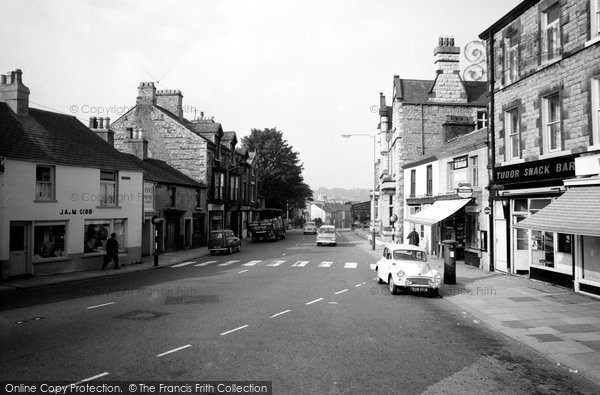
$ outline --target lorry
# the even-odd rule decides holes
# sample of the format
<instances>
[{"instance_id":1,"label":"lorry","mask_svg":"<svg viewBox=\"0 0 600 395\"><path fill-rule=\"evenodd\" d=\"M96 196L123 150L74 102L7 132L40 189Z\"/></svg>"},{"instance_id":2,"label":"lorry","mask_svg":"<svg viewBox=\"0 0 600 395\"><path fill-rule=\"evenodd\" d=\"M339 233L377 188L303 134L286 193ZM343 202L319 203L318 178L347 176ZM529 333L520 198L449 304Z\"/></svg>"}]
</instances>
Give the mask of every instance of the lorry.
<instances>
[{"instance_id":1,"label":"lorry","mask_svg":"<svg viewBox=\"0 0 600 395\"><path fill-rule=\"evenodd\" d=\"M261 240L268 240L277 241L286 237L286 230L284 221L282 215L282 210L271 208L264 208L262 209L256 209L252 210L252 218L248 226L253 242Z\"/></svg>"}]
</instances>

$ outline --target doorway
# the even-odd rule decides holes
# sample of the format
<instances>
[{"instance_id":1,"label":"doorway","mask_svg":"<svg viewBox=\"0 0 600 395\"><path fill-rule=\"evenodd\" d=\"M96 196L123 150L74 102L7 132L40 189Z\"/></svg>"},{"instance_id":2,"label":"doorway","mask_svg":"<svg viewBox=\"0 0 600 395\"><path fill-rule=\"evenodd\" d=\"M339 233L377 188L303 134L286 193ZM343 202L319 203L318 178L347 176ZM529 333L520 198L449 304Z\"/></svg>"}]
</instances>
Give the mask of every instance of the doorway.
<instances>
[{"instance_id":1,"label":"doorway","mask_svg":"<svg viewBox=\"0 0 600 395\"><path fill-rule=\"evenodd\" d=\"M10 224L9 241L9 276L17 276L27 274L29 265L28 264L28 224Z\"/></svg>"},{"instance_id":2,"label":"doorway","mask_svg":"<svg viewBox=\"0 0 600 395\"><path fill-rule=\"evenodd\" d=\"M495 256L495 266L494 264L495 271L508 272L507 250L506 223L507 221L504 219L494 219L495 231L495 244L494 248Z\"/></svg>"}]
</instances>

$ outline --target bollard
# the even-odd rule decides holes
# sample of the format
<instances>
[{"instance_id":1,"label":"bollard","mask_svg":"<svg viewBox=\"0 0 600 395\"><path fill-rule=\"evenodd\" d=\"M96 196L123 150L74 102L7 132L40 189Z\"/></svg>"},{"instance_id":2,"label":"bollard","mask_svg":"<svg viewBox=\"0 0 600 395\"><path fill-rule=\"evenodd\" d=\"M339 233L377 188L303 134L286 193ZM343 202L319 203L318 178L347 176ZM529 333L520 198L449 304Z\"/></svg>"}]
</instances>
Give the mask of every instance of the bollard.
<instances>
[{"instance_id":1,"label":"bollard","mask_svg":"<svg viewBox=\"0 0 600 395\"><path fill-rule=\"evenodd\" d=\"M455 240L446 240L442 241L444 252L444 284L456 284L456 258L455 254L456 242Z\"/></svg>"},{"instance_id":2,"label":"bollard","mask_svg":"<svg viewBox=\"0 0 600 395\"><path fill-rule=\"evenodd\" d=\"M158 266L159 264L158 252L157 254L156 250L153 255L154 255L154 266Z\"/></svg>"}]
</instances>

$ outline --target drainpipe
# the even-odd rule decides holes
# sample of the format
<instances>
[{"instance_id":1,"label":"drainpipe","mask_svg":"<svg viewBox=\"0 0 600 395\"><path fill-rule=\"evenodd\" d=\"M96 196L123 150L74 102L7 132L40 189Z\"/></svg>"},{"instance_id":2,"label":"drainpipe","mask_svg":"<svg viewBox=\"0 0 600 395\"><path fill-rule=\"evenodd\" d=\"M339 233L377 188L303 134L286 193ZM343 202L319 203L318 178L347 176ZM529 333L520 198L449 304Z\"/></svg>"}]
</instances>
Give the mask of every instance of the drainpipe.
<instances>
[{"instance_id":1,"label":"drainpipe","mask_svg":"<svg viewBox=\"0 0 600 395\"><path fill-rule=\"evenodd\" d=\"M421 139L422 155L426 154L425 153L425 145L424 126L424 112L423 114L424 109L424 105L422 102L420 106L421 108Z\"/></svg>"},{"instance_id":2,"label":"drainpipe","mask_svg":"<svg viewBox=\"0 0 600 395\"><path fill-rule=\"evenodd\" d=\"M488 130L489 148L491 152L489 156L491 163L488 163L489 173L489 185L488 194L489 206L491 210L489 224L489 250L490 254L489 269L490 272L494 271L495 265L495 242L494 219L494 203L492 189L495 184L494 172L496 156L495 151L495 106L494 99L495 77L494 50L494 33L491 28L489 31L489 38L487 42L487 48L489 71L489 80L488 82L490 98L489 108L490 114L488 117Z\"/></svg>"}]
</instances>

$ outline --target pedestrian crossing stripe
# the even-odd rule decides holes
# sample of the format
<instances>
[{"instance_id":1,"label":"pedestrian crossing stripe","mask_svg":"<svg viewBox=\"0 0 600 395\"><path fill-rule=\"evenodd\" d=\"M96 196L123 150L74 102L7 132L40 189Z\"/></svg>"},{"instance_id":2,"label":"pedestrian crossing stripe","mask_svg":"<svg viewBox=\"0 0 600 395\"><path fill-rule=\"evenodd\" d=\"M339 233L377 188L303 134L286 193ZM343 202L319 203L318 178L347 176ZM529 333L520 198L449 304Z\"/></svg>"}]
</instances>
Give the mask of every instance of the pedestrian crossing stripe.
<instances>
[{"instance_id":1,"label":"pedestrian crossing stripe","mask_svg":"<svg viewBox=\"0 0 600 395\"><path fill-rule=\"evenodd\" d=\"M332 267L330 266L334 263L330 261L324 261L322 262L317 266L320 267Z\"/></svg>"},{"instance_id":2,"label":"pedestrian crossing stripe","mask_svg":"<svg viewBox=\"0 0 600 395\"><path fill-rule=\"evenodd\" d=\"M196 267L200 267L208 265L213 263L217 263L217 261L207 261L194 265Z\"/></svg>"},{"instance_id":3,"label":"pedestrian crossing stripe","mask_svg":"<svg viewBox=\"0 0 600 395\"><path fill-rule=\"evenodd\" d=\"M304 267L310 262L308 261L298 261L291 266L293 267Z\"/></svg>"},{"instance_id":4,"label":"pedestrian crossing stripe","mask_svg":"<svg viewBox=\"0 0 600 395\"><path fill-rule=\"evenodd\" d=\"M194 261L186 261L188 262L184 262L171 266L172 268L176 268L185 266L197 263Z\"/></svg>"},{"instance_id":5,"label":"pedestrian crossing stripe","mask_svg":"<svg viewBox=\"0 0 600 395\"><path fill-rule=\"evenodd\" d=\"M357 263L355 262L346 262L344 266L344 268L350 268L355 269L357 267Z\"/></svg>"},{"instance_id":6,"label":"pedestrian crossing stripe","mask_svg":"<svg viewBox=\"0 0 600 395\"><path fill-rule=\"evenodd\" d=\"M259 263L263 261L261 260L252 260L242 265L243 266L254 266Z\"/></svg>"},{"instance_id":7,"label":"pedestrian crossing stripe","mask_svg":"<svg viewBox=\"0 0 600 395\"><path fill-rule=\"evenodd\" d=\"M284 260L278 260L276 261L275 261L271 263L266 265L267 266L272 267L276 267L282 265L280 264L287 262Z\"/></svg>"},{"instance_id":8,"label":"pedestrian crossing stripe","mask_svg":"<svg viewBox=\"0 0 600 395\"><path fill-rule=\"evenodd\" d=\"M219 266L228 266L235 263L240 262L239 260L232 260L216 265Z\"/></svg>"}]
</instances>

